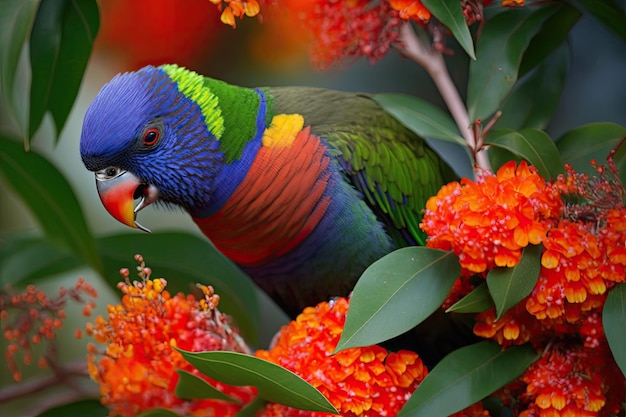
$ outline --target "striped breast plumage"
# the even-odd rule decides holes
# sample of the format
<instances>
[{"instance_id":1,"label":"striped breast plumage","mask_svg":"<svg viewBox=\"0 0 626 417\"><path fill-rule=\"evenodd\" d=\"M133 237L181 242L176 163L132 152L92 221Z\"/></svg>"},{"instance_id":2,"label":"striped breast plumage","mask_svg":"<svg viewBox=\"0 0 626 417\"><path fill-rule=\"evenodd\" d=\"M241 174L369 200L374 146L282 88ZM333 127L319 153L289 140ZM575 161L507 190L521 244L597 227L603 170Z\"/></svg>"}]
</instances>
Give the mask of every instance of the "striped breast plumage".
<instances>
[{"instance_id":1,"label":"striped breast plumage","mask_svg":"<svg viewBox=\"0 0 626 417\"><path fill-rule=\"evenodd\" d=\"M382 225L353 186L349 184L323 138L313 135L300 114L280 114L274 116L262 135L260 147L250 147L258 150L241 182L218 211L207 217L193 219L221 252L247 272L261 288L270 293L289 314L301 304L300 297L310 297L312 291L322 299L340 294L347 295L362 271L372 262L392 250L393 246ZM354 278L346 282L345 276Z\"/></svg>"}]
</instances>

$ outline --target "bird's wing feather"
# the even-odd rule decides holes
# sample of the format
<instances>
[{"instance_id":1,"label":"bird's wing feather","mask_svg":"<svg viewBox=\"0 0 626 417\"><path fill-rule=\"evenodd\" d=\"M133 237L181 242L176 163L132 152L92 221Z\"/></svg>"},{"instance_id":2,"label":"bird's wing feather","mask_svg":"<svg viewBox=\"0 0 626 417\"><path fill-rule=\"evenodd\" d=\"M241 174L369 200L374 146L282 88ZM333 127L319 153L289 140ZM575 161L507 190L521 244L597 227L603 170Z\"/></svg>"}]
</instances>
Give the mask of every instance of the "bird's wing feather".
<instances>
[{"instance_id":1,"label":"bird's wing feather","mask_svg":"<svg viewBox=\"0 0 626 417\"><path fill-rule=\"evenodd\" d=\"M324 138L343 166L347 177L357 189L362 192L367 202L380 217L403 233L405 242L423 244L425 237L419 226L426 200L437 192L443 183L452 178L451 169L427 146L424 141L387 113L373 100L366 95L303 87L279 87L267 89L274 109L278 113L297 113L304 116L305 124L311 126L312 132Z\"/></svg>"}]
</instances>

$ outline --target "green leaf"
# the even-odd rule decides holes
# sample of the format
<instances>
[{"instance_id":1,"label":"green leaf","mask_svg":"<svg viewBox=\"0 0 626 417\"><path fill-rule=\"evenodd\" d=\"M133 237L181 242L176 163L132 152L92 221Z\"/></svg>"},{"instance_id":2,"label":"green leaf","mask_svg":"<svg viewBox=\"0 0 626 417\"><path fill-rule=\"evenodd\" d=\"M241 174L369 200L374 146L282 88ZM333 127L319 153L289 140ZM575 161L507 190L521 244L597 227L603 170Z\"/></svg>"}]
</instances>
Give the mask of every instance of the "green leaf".
<instances>
[{"instance_id":1,"label":"green leaf","mask_svg":"<svg viewBox=\"0 0 626 417\"><path fill-rule=\"evenodd\" d=\"M490 294L486 283L482 283L468 294L447 309L446 312L469 313L480 313L494 306L494 302Z\"/></svg>"},{"instance_id":2,"label":"green leaf","mask_svg":"<svg viewBox=\"0 0 626 417\"><path fill-rule=\"evenodd\" d=\"M461 348L451 353L441 360L429 373L398 414L399 417L447 416L459 411L479 401L518 377L537 359L538 355L530 345L515 346L502 350L501 346L490 341L486 341Z\"/></svg>"},{"instance_id":3,"label":"green leaf","mask_svg":"<svg viewBox=\"0 0 626 417\"><path fill-rule=\"evenodd\" d=\"M235 352L221 351L200 352L196 353L179 350L185 359L205 375L230 385L239 386L255 386L258 390L258 396L270 402L274 402L303 410L326 412L337 414L337 410L332 405L317 389L295 374L278 365L253 356Z\"/></svg>"},{"instance_id":4,"label":"green leaf","mask_svg":"<svg viewBox=\"0 0 626 417\"><path fill-rule=\"evenodd\" d=\"M56 417L79 416L106 416L108 413L108 409L99 402L101 401L93 399L95 400L83 400L55 407L47 410L37 416L38 417Z\"/></svg>"},{"instance_id":5,"label":"green leaf","mask_svg":"<svg viewBox=\"0 0 626 417\"><path fill-rule=\"evenodd\" d=\"M255 288L247 276L215 249L206 239L186 233L176 232L153 233L149 234L133 232L99 238L98 247L104 262L104 277L113 289L121 279L118 273L121 266L133 267L135 263L133 256L139 252L155 274L166 279L168 283L168 290L172 293L180 292L189 293L191 285L196 283L211 284L220 296L220 309L235 317L238 325L248 341L254 342L258 336L257 331L259 327L259 307Z\"/></svg>"},{"instance_id":6,"label":"green leaf","mask_svg":"<svg viewBox=\"0 0 626 417\"><path fill-rule=\"evenodd\" d=\"M468 109L470 120L480 119L484 120L500 108L503 100L511 90L517 80L519 67L524 53L534 35L538 33L545 21L562 7L560 4L550 4L544 7L511 9L495 16L486 23L477 44L477 60L470 63L467 97Z\"/></svg>"},{"instance_id":7,"label":"green leaf","mask_svg":"<svg viewBox=\"0 0 626 417\"><path fill-rule=\"evenodd\" d=\"M601 22L603 25L611 30L625 41L626 41L626 15L623 7L619 7L613 2L609 0L604 0L600 1L596 0L577 0L576 3L580 4L588 12Z\"/></svg>"},{"instance_id":8,"label":"green leaf","mask_svg":"<svg viewBox=\"0 0 626 417\"><path fill-rule=\"evenodd\" d=\"M160 408L156 408L139 414L135 417L181 417L180 415L172 411L165 409Z\"/></svg>"},{"instance_id":9,"label":"green leaf","mask_svg":"<svg viewBox=\"0 0 626 417\"><path fill-rule=\"evenodd\" d=\"M52 243L43 237L9 237L2 237L3 243L0 247L0 282L17 286L24 286L53 275L69 271L85 264L75 253Z\"/></svg>"},{"instance_id":10,"label":"green leaf","mask_svg":"<svg viewBox=\"0 0 626 417\"><path fill-rule=\"evenodd\" d=\"M361 276L354 289L343 332L335 351L338 351L352 347L374 345L404 333L420 323L440 307L460 273L460 265L454 253L422 247L407 247L396 250L372 264Z\"/></svg>"},{"instance_id":11,"label":"green leaf","mask_svg":"<svg viewBox=\"0 0 626 417\"><path fill-rule=\"evenodd\" d=\"M175 389L175 393L178 398L191 400L192 399L218 399L238 404L242 403L238 400L225 394L210 384L205 380L191 373L184 370L178 370L176 371L179 375L179 380Z\"/></svg>"},{"instance_id":12,"label":"green leaf","mask_svg":"<svg viewBox=\"0 0 626 417\"><path fill-rule=\"evenodd\" d=\"M536 283L538 278L541 266L541 245L530 245L524 248L522 253L522 257L519 263L512 268L502 267L494 268L487 274L487 284L492 298L495 304L497 313L496 320L497 320L512 307L529 295Z\"/></svg>"},{"instance_id":13,"label":"green leaf","mask_svg":"<svg viewBox=\"0 0 626 417\"><path fill-rule=\"evenodd\" d=\"M624 376L626 376L626 349L623 348L626 346L626 284L620 283L615 286L609 293L604 306L602 316L604 330L614 358Z\"/></svg>"},{"instance_id":14,"label":"green leaf","mask_svg":"<svg viewBox=\"0 0 626 417\"><path fill-rule=\"evenodd\" d=\"M6 100L9 109L17 120L17 105L14 99L14 83L20 55L22 50L29 30L35 17L38 1L32 0L5 0L0 3L0 89Z\"/></svg>"},{"instance_id":15,"label":"green leaf","mask_svg":"<svg viewBox=\"0 0 626 417\"><path fill-rule=\"evenodd\" d=\"M510 161L515 161L518 163L524 159L513 153L503 148L495 147L488 147L487 152L489 163L493 172L496 172L501 166Z\"/></svg>"},{"instance_id":16,"label":"green leaf","mask_svg":"<svg viewBox=\"0 0 626 417\"><path fill-rule=\"evenodd\" d=\"M579 19L581 15L580 11L567 3L561 3L561 8L546 20L541 29L532 40L524 53L519 70L519 77L521 77L542 63L558 49L567 45L567 37L571 29Z\"/></svg>"},{"instance_id":17,"label":"green leaf","mask_svg":"<svg viewBox=\"0 0 626 417\"><path fill-rule=\"evenodd\" d=\"M557 147L552 140L545 132L535 129L523 129L517 132L510 129L501 128L491 130L488 134L485 140L485 144L497 147L502 148L526 160L531 164L535 166L542 177L546 179L554 178L559 174L563 172L563 167Z\"/></svg>"},{"instance_id":18,"label":"green leaf","mask_svg":"<svg viewBox=\"0 0 626 417\"><path fill-rule=\"evenodd\" d=\"M454 170L460 177L473 175L473 157L464 139L460 134L456 124L449 115L431 103L409 95L394 93L373 95L373 99L379 103L384 109L401 123L419 136L424 137L427 141ZM439 147L435 141L448 142ZM459 156L453 159L455 155Z\"/></svg>"},{"instance_id":19,"label":"green leaf","mask_svg":"<svg viewBox=\"0 0 626 417\"><path fill-rule=\"evenodd\" d=\"M235 415L235 417L255 417L259 415L261 410L266 406L267 402L263 399L257 396L243 406Z\"/></svg>"},{"instance_id":20,"label":"green leaf","mask_svg":"<svg viewBox=\"0 0 626 417\"><path fill-rule=\"evenodd\" d=\"M64 126L79 89L83 76L99 26L99 14L96 0L47 0L40 3L31 34L30 43L30 54L32 77L30 100L29 137L31 138L40 126L46 112L50 110L56 126L57 138Z\"/></svg>"},{"instance_id":21,"label":"green leaf","mask_svg":"<svg viewBox=\"0 0 626 417\"><path fill-rule=\"evenodd\" d=\"M591 174L596 174L595 168L590 165L590 160L595 160L599 163L605 163L610 150L614 148L626 133L626 127L617 124L606 122L600 122L584 125L567 132L558 139L556 143L564 163L569 163L577 172ZM620 173L620 177L622 184L626 184L626 158L616 158L615 161Z\"/></svg>"},{"instance_id":22,"label":"green leaf","mask_svg":"<svg viewBox=\"0 0 626 417\"><path fill-rule=\"evenodd\" d=\"M422 4L442 23L447 27L472 60L476 59L472 38L460 5L448 0L422 0Z\"/></svg>"},{"instance_id":23,"label":"green leaf","mask_svg":"<svg viewBox=\"0 0 626 417\"><path fill-rule=\"evenodd\" d=\"M456 125L452 118L446 113L431 103L409 95L396 93L386 93L373 95L374 100L380 104L384 109L404 125L415 133L420 136L442 140L465 146L465 141L460 134Z\"/></svg>"},{"instance_id":24,"label":"green leaf","mask_svg":"<svg viewBox=\"0 0 626 417\"><path fill-rule=\"evenodd\" d=\"M34 152L24 152L20 144L5 137L0 136L0 175L8 186L22 199L31 211L49 240L78 254L88 264L100 272L101 268L100 256L97 251L95 241L89 229L78 201L71 187L60 171L45 158Z\"/></svg>"},{"instance_id":25,"label":"green leaf","mask_svg":"<svg viewBox=\"0 0 626 417\"><path fill-rule=\"evenodd\" d=\"M530 128L543 129L548 125L560 101L570 62L569 46L564 42L555 52L524 78L519 81L504 102L502 108L502 115L495 125L514 129Z\"/></svg>"}]
</instances>

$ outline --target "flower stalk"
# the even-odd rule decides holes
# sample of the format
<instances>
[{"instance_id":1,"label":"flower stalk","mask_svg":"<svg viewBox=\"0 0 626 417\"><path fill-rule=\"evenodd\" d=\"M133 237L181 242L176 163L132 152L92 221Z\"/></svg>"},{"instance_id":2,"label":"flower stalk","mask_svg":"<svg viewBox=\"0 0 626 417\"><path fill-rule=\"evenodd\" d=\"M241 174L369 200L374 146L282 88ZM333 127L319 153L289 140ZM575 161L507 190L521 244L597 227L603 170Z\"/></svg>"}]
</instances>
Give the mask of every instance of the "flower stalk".
<instances>
[{"instance_id":1,"label":"flower stalk","mask_svg":"<svg viewBox=\"0 0 626 417\"><path fill-rule=\"evenodd\" d=\"M394 46L402 55L411 59L424 68L434 82L458 128L475 158L475 166L482 169L489 169L490 167L488 159L476 130L472 129L466 106L463 102L457 88L451 78L441 51L433 48L431 44L420 40L410 22L405 22L400 29L400 36Z\"/></svg>"}]
</instances>

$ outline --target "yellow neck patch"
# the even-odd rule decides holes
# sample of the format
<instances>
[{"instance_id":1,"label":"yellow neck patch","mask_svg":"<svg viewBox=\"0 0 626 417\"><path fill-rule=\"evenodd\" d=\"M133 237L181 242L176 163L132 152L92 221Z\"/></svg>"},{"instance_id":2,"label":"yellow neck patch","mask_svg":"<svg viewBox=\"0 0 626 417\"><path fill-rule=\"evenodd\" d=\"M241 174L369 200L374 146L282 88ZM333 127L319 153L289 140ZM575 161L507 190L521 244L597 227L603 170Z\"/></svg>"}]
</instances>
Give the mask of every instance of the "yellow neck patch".
<instances>
[{"instance_id":1,"label":"yellow neck patch","mask_svg":"<svg viewBox=\"0 0 626 417\"><path fill-rule=\"evenodd\" d=\"M262 140L263 145L270 148L279 148L290 147L294 141L297 134L304 128L304 120L302 116L298 114L280 114L273 117L271 124L265 131Z\"/></svg>"}]
</instances>

